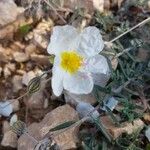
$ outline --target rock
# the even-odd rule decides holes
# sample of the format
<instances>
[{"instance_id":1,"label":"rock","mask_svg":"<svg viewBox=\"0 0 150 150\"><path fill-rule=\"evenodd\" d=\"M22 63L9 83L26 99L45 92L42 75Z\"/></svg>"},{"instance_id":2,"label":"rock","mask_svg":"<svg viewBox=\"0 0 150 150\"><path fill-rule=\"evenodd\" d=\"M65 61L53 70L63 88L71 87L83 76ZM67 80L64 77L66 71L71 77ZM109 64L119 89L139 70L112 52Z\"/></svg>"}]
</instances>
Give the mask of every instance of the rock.
<instances>
[{"instance_id":1,"label":"rock","mask_svg":"<svg viewBox=\"0 0 150 150\"><path fill-rule=\"evenodd\" d=\"M43 55L31 54L31 60L32 60L37 63L41 65L45 65L46 66L50 65L49 57L45 55Z\"/></svg>"},{"instance_id":2,"label":"rock","mask_svg":"<svg viewBox=\"0 0 150 150\"><path fill-rule=\"evenodd\" d=\"M120 8L122 3L124 0L113 0L115 1L107 0L91 0L93 1L93 5L95 9L102 13L104 13L110 11L110 9L116 7L116 8Z\"/></svg>"},{"instance_id":3,"label":"rock","mask_svg":"<svg viewBox=\"0 0 150 150\"><path fill-rule=\"evenodd\" d=\"M22 63L20 62L24 62L28 61L29 57L28 55L22 52L15 52L13 55L13 56L15 60L16 61Z\"/></svg>"},{"instance_id":4,"label":"rock","mask_svg":"<svg viewBox=\"0 0 150 150\"><path fill-rule=\"evenodd\" d=\"M3 70L4 75L5 79L9 77L10 75L11 77L11 72L5 64L5 66Z\"/></svg>"},{"instance_id":5,"label":"rock","mask_svg":"<svg viewBox=\"0 0 150 150\"><path fill-rule=\"evenodd\" d=\"M45 99L43 107L44 109L48 108L49 103L48 98L45 98Z\"/></svg>"},{"instance_id":6,"label":"rock","mask_svg":"<svg viewBox=\"0 0 150 150\"><path fill-rule=\"evenodd\" d=\"M34 72L33 71L29 71L29 72L24 74L22 79L22 83L27 86L30 80L34 78L36 76Z\"/></svg>"},{"instance_id":7,"label":"rock","mask_svg":"<svg viewBox=\"0 0 150 150\"><path fill-rule=\"evenodd\" d=\"M68 105L65 105L58 107L46 115L43 120L39 123L34 123L29 126L28 129L29 134L35 138L37 140L42 140L45 135L49 132L49 130L62 123L67 121L78 120L78 116L76 111L71 107ZM61 150L71 149L75 149L76 148L76 144L78 141L76 133L77 134L78 127L73 127L75 128L71 128L60 134L56 136L54 136L54 141L57 143ZM27 135L25 135L25 134L21 136L18 141L18 150L33 150L34 146L35 148L36 143L30 139Z\"/></svg>"},{"instance_id":8,"label":"rock","mask_svg":"<svg viewBox=\"0 0 150 150\"><path fill-rule=\"evenodd\" d=\"M2 48L2 49L0 48L0 51L2 50L3 53L5 56L4 57L6 57L6 62L10 62L10 60L12 60L12 53L13 53L13 50L9 47ZM3 50L2 49L3 49Z\"/></svg>"},{"instance_id":9,"label":"rock","mask_svg":"<svg viewBox=\"0 0 150 150\"><path fill-rule=\"evenodd\" d=\"M105 0L93 0L93 2L94 8L95 8L100 12L104 12L104 8ZM106 1L107 1L108 0L106 0Z\"/></svg>"},{"instance_id":10,"label":"rock","mask_svg":"<svg viewBox=\"0 0 150 150\"><path fill-rule=\"evenodd\" d=\"M17 146L17 136L14 132L10 130L11 131L9 131L5 133L1 143L1 145L6 147L7 146L14 148L18 147Z\"/></svg>"},{"instance_id":11,"label":"rock","mask_svg":"<svg viewBox=\"0 0 150 150\"><path fill-rule=\"evenodd\" d=\"M14 32L15 30L14 26L10 25L8 26L7 26L4 28L0 30L0 39L5 39L3 38L9 39L13 39Z\"/></svg>"},{"instance_id":12,"label":"rock","mask_svg":"<svg viewBox=\"0 0 150 150\"><path fill-rule=\"evenodd\" d=\"M5 102L0 102L0 115L7 117L9 117L12 112L13 112L13 108L11 103L8 101L3 101Z\"/></svg>"},{"instance_id":13,"label":"rock","mask_svg":"<svg viewBox=\"0 0 150 150\"><path fill-rule=\"evenodd\" d=\"M61 7L72 9L70 10L75 10L77 8L83 8L90 14L94 13L93 0L88 1L86 0L64 0L64 3L62 4L63 6Z\"/></svg>"},{"instance_id":14,"label":"rock","mask_svg":"<svg viewBox=\"0 0 150 150\"><path fill-rule=\"evenodd\" d=\"M2 132L3 134L8 131L9 131L10 126L8 121L3 121L2 124Z\"/></svg>"},{"instance_id":15,"label":"rock","mask_svg":"<svg viewBox=\"0 0 150 150\"><path fill-rule=\"evenodd\" d=\"M114 8L116 5L119 9L120 8L122 4L124 1L125 0L114 0L116 1L111 1L111 8Z\"/></svg>"},{"instance_id":16,"label":"rock","mask_svg":"<svg viewBox=\"0 0 150 150\"><path fill-rule=\"evenodd\" d=\"M36 45L40 47L41 48L46 49L48 44L49 39L46 37L48 37L48 33L50 33L51 28L53 25L53 24L52 20L47 20L49 21L43 20L42 19L42 23L41 21L34 30L28 34L27 34L26 38L27 40L30 39L30 40L32 39L35 44Z\"/></svg>"},{"instance_id":17,"label":"rock","mask_svg":"<svg viewBox=\"0 0 150 150\"><path fill-rule=\"evenodd\" d=\"M26 72L25 70L18 69L20 70L16 70L16 74L18 74L22 76L27 73Z\"/></svg>"},{"instance_id":18,"label":"rock","mask_svg":"<svg viewBox=\"0 0 150 150\"><path fill-rule=\"evenodd\" d=\"M15 99L13 103L11 103L12 105L13 112L15 112L19 110L20 109L20 105L19 101ZM12 100L11 100L8 102L12 102Z\"/></svg>"},{"instance_id":19,"label":"rock","mask_svg":"<svg viewBox=\"0 0 150 150\"><path fill-rule=\"evenodd\" d=\"M16 75L15 75L12 80L13 88L13 92L18 92L21 88L22 90L22 76Z\"/></svg>"},{"instance_id":20,"label":"rock","mask_svg":"<svg viewBox=\"0 0 150 150\"><path fill-rule=\"evenodd\" d=\"M25 45L19 41L15 41L13 44L17 46L18 46L19 50L21 50L25 49Z\"/></svg>"},{"instance_id":21,"label":"rock","mask_svg":"<svg viewBox=\"0 0 150 150\"><path fill-rule=\"evenodd\" d=\"M30 61L26 63L24 70L26 70L27 72L32 71L35 68L36 65L36 63L33 63L33 61ZM37 63L37 64L39 64ZM31 59L30 59L31 60Z\"/></svg>"},{"instance_id":22,"label":"rock","mask_svg":"<svg viewBox=\"0 0 150 150\"><path fill-rule=\"evenodd\" d=\"M150 113L146 113L143 115L144 121L145 121L149 123L150 126Z\"/></svg>"},{"instance_id":23,"label":"rock","mask_svg":"<svg viewBox=\"0 0 150 150\"><path fill-rule=\"evenodd\" d=\"M36 52L36 46L35 45L31 43L31 44L26 47L25 49L25 53L28 55L30 55Z\"/></svg>"},{"instance_id":24,"label":"rock","mask_svg":"<svg viewBox=\"0 0 150 150\"><path fill-rule=\"evenodd\" d=\"M5 55L0 51L0 62L7 62L7 59Z\"/></svg>"},{"instance_id":25,"label":"rock","mask_svg":"<svg viewBox=\"0 0 150 150\"><path fill-rule=\"evenodd\" d=\"M46 49L48 44L48 41L44 38L38 33L35 32L34 35L34 39L33 39L36 44L44 49Z\"/></svg>"},{"instance_id":26,"label":"rock","mask_svg":"<svg viewBox=\"0 0 150 150\"><path fill-rule=\"evenodd\" d=\"M15 21L12 23L1 29L0 30L0 39L2 40L7 39L12 40L14 36L14 33L16 33L20 27L20 26L33 23L33 19L31 18L27 19L23 16L19 16L16 21Z\"/></svg>"},{"instance_id":27,"label":"rock","mask_svg":"<svg viewBox=\"0 0 150 150\"><path fill-rule=\"evenodd\" d=\"M0 68L0 78L2 75L2 70L3 70L1 66Z\"/></svg>"},{"instance_id":28,"label":"rock","mask_svg":"<svg viewBox=\"0 0 150 150\"><path fill-rule=\"evenodd\" d=\"M23 8L22 11L20 8L19 10L16 4L15 4L13 0L1 0L0 3L0 27L1 27L8 24L9 23L10 23L16 20L17 16L22 12L23 12Z\"/></svg>"},{"instance_id":29,"label":"rock","mask_svg":"<svg viewBox=\"0 0 150 150\"><path fill-rule=\"evenodd\" d=\"M18 116L15 114L14 113L10 120L10 126L13 126L14 123L18 121Z\"/></svg>"},{"instance_id":30,"label":"rock","mask_svg":"<svg viewBox=\"0 0 150 150\"><path fill-rule=\"evenodd\" d=\"M0 44L0 62L4 62L7 63L8 59L6 55L6 53L5 48L3 48Z\"/></svg>"},{"instance_id":31,"label":"rock","mask_svg":"<svg viewBox=\"0 0 150 150\"><path fill-rule=\"evenodd\" d=\"M109 11L111 6L111 3L113 3L113 6L118 6L118 8L121 4L123 0L116 0L112 1L108 0L65 0L61 1L59 2L61 3L57 4L61 6L61 8L65 8L73 11L77 8L82 8L86 10L86 14L87 13L91 15L93 14L95 10L100 11L98 12L104 13L105 11ZM51 17L55 20L58 18L55 18L59 16L55 16L55 14Z\"/></svg>"},{"instance_id":32,"label":"rock","mask_svg":"<svg viewBox=\"0 0 150 150\"><path fill-rule=\"evenodd\" d=\"M135 120L131 123L126 122L122 124L121 123L121 127L116 127L112 122L109 117L105 116L103 117L101 117L101 119L103 123L104 126L112 136L114 140L115 139L117 138L123 133L132 134L133 132L140 128L142 129L144 127L144 123L141 119L137 119Z\"/></svg>"},{"instance_id":33,"label":"rock","mask_svg":"<svg viewBox=\"0 0 150 150\"><path fill-rule=\"evenodd\" d=\"M28 100L28 104L27 102L28 107L32 110L33 109L39 109L44 108L45 97L42 91L38 91L38 92L32 94L30 98Z\"/></svg>"},{"instance_id":34,"label":"rock","mask_svg":"<svg viewBox=\"0 0 150 150\"><path fill-rule=\"evenodd\" d=\"M34 69L34 73L37 75L35 76L39 76L43 74L43 71L37 67ZM48 75L46 74L42 77L44 78ZM44 81L45 81L45 80L44 79Z\"/></svg>"},{"instance_id":35,"label":"rock","mask_svg":"<svg viewBox=\"0 0 150 150\"><path fill-rule=\"evenodd\" d=\"M18 140L17 136L10 128L9 122L5 121L3 123L3 133L4 135L2 140L1 145L5 147L8 146L14 148L18 147L17 146L17 138Z\"/></svg>"},{"instance_id":36,"label":"rock","mask_svg":"<svg viewBox=\"0 0 150 150\"><path fill-rule=\"evenodd\" d=\"M16 41L14 42L10 45L10 48L14 51L20 51L24 49L25 47L26 46L19 41Z\"/></svg>"},{"instance_id":37,"label":"rock","mask_svg":"<svg viewBox=\"0 0 150 150\"><path fill-rule=\"evenodd\" d=\"M16 67L15 63L10 63L6 64L6 66L11 72L15 72L16 68Z\"/></svg>"}]
</instances>

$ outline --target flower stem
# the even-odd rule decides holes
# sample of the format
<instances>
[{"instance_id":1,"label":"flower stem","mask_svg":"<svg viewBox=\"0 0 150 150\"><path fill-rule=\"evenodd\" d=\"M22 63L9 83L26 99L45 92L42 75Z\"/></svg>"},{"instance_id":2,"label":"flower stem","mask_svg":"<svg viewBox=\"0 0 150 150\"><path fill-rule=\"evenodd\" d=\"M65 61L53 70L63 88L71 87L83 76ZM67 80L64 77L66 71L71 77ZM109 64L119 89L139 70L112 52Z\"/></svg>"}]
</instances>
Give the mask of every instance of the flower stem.
<instances>
[{"instance_id":1,"label":"flower stem","mask_svg":"<svg viewBox=\"0 0 150 150\"><path fill-rule=\"evenodd\" d=\"M121 38L123 36L135 29L140 26L141 26L150 21L150 17L148 17L148 18L144 20L138 24L131 28L125 32L121 34L115 38L108 42L108 43L112 43L117 40Z\"/></svg>"},{"instance_id":2,"label":"flower stem","mask_svg":"<svg viewBox=\"0 0 150 150\"><path fill-rule=\"evenodd\" d=\"M2 109L3 109L9 105L13 103L17 100L21 99L22 98L28 94L28 92L26 92L26 93L17 98L13 100L11 100L13 101L3 107L0 107Z\"/></svg>"}]
</instances>

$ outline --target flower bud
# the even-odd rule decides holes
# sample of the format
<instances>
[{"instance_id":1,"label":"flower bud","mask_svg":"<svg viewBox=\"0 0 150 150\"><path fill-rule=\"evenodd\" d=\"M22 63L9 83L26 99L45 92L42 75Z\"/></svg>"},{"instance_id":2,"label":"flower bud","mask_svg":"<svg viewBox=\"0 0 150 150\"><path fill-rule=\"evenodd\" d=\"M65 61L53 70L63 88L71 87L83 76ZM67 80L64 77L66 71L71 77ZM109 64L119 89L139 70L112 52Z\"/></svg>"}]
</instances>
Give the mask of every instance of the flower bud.
<instances>
[{"instance_id":1,"label":"flower bud","mask_svg":"<svg viewBox=\"0 0 150 150\"><path fill-rule=\"evenodd\" d=\"M26 124L23 122L19 120L14 123L13 124L11 127L11 130L15 133L20 136L26 132L27 132Z\"/></svg>"},{"instance_id":2,"label":"flower bud","mask_svg":"<svg viewBox=\"0 0 150 150\"><path fill-rule=\"evenodd\" d=\"M28 93L31 94L35 93L35 92L39 91L41 84L41 77L39 76L37 77L36 77L30 80L30 81L27 88L28 89Z\"/></svg>"}]
</instances>

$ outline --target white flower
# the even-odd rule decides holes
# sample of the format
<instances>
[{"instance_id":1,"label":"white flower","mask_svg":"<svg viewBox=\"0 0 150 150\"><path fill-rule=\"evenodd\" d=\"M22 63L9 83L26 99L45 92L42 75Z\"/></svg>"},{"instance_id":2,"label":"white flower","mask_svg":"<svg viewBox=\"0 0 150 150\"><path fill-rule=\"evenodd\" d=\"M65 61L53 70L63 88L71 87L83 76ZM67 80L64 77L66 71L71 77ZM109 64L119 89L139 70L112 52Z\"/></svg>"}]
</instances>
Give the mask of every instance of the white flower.
<instances>
[{"instance_id":1,"label":"white flower","mask_svg":"<svg viewBox=\"0 0 150 150\"><path fill-rule=\"evenodd\" d=\"M54 63L52 71L53 75L52 76L52 88L55 95L58 96L62 93L63 89L75 94L87 94L91 92L93 88L94 84L94 80L92 74L104 74L102 75L108 74L109 70L108 64L106 58L98 53L102 51L102 50L104 46L104 41L103 43L102 37L99 31L96 27L88 27L84 29L84 30L80 32L75 28L72 26L67 25L63 26L56 26L53 28L53 32L51 36L50 43L48 46L48 52L49 54L53 54L56 56L54 60Z\"/></svg>"}]
</instances>

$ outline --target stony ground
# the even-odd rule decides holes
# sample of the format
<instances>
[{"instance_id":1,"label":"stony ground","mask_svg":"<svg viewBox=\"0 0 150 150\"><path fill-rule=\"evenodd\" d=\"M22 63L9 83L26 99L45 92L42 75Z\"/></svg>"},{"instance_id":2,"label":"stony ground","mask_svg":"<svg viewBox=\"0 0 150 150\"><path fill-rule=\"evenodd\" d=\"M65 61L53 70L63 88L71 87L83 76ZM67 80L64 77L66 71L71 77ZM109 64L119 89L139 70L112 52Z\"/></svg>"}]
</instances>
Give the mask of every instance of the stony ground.
<instances>
[{"instance_id":1,"label":"stony ground","mask_svg":"<svg viewBox=\"0 0 150 150\"><path fill-rule=\"evenodd\" d=\"M79 149L96 150L106 147L106 149L118 149L118 144L120 149L128 149L133 150L138 148L150 150L149 139L145 135L145 131L150 123L149 88L149 78L150 38L150 23L126 35L112 46L107 44L105 55L111 60L113 71L113 75L110 79L107 89L98 89L100 93L99 97L88 95L81 99L96 106L102 102L106 98L122 94L124 97L112 112L107 113L101 110L101 121L103 125L112 137L115 142L116 138L119 144L109 143L105 137L105 133L92 123L84 123L80 126L74 126L65 131L51 135L49 130L62 123L72 121L79 121L79 116L71 100L66 96L57 97L52 93L51 86L51 71L42 80L41 86L39 91L30 95L26 95L18 100L17 98L25 94L30 80L42 74L44 71L51 70L53 56L49 56L46 49L48 44L53 26L58 25L70 24L77 26L82 24L83 26L94 25L100 29L105 41L109 41L112 39L148 17L150 13L150 2L146 1L139 1L117 0L113 2L106 0L102 0L98 1L94 0L89 1L73 0L53 1L39 0L1 0L0 3L0 89L0 101L8 101L13 102L13 113L8 117L1 116L0 121L1 128L0 137L1 141L0 150L6 149L31 150L38 147L39 141L46 140L42 143L50 143L48 147L52 149L64 149ZM24 122L28 128L28 134L18 135L10 129L10 123L14 120L20 120ZM129 47L132 49L131 53L123 54L125 49ZM134 84L125 78L123 74L127 74L128 78L133 79ZM118 139L124 133L132 134L131 139L125 135ZM110 87L118 90L115 94L110 91ZM114 125L116 117L121 127ZM135 80L138 81L135 85ZM96 98L100 99L98 102ZM119 145L121 143L122 147Z\"/></svg>"}]
</instances>

